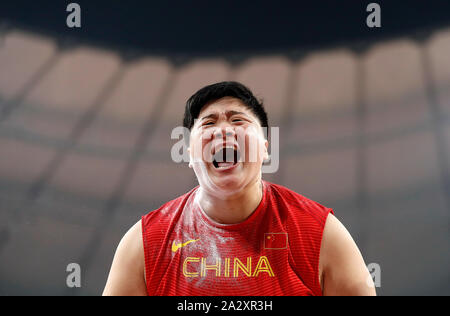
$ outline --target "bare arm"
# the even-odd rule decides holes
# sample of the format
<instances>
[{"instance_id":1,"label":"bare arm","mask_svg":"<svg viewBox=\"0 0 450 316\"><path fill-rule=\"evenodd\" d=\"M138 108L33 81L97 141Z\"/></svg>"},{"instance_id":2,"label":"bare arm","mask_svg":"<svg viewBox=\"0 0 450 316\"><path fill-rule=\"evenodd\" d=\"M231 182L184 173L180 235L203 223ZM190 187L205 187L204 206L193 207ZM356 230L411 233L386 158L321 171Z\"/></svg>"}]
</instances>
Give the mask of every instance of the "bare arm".
<instances>
[{"instance_id":1,"label":"bare arm","mask_svg":"<svg viewBox=\"0 0 450 316\"><path fill-rule=\"evenodd\" d=\"M145 264L144 261L141 221L139 221L126 233L119 244L114 257L112 265L103 294L105 296L142 296L147 295L144 271Z\"/></svg>"},{"instance_id":2,"label":"bare arm","mask_svg":"<svg viewBox=\"0 0 450 316\"><path fill-rule=\"evenodd\" d=\"M337 218L330 214L327 219L323 235L322 244L320 254L320 270L322 289L324 295L329 296L372 296L376 295L375 288L370 274L366 266L359 250L352 237L343 225L339 222Z\"/></svg>"}]
</instances>

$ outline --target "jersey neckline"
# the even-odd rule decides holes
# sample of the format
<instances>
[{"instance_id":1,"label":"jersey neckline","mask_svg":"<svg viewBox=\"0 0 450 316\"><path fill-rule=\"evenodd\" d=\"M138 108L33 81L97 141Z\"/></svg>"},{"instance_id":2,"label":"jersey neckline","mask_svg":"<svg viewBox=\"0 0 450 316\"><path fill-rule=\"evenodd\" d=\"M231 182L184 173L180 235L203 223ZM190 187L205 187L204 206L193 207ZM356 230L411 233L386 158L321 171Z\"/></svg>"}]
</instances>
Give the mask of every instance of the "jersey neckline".
<instances>
[{"instance_id":1,"label":"jersey neckline","mask_svg":"<svg viewBox=\"0 0 450 316\"><path fill-rule=\"evenodd\" d=\"M223 230L235 231L240 230L252 224L259 218L261 214L266 208L267 190L268 190L267 186L268 184L263 180L261 180L262 184L262 197L260 202L256 209L252 212L250 216L243 221L238 223L229 224L225 224L219 223L215 221L207 215L198 202L195 202L202 221L209 226ZM198 192L198 187L195 194Z\"/></svg>"}]
</instances>

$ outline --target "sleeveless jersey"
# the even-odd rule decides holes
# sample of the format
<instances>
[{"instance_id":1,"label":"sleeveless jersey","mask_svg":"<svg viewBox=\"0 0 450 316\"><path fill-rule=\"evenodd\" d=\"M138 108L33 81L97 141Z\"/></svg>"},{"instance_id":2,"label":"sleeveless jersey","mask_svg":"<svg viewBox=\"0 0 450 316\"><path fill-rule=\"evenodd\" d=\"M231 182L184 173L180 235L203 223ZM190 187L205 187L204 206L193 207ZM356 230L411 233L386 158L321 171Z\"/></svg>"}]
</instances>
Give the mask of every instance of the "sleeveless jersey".
<instances>
[{"instance_id":1,"label":"sleeveless jersey","mask_svg":"<svg viewBox=\"0 0 450 316\"><path fill-rule=\"evenodd\" d=\"M322 295L319 279L319 254L324 227L328 214L334 211L282 186L263 181L263 197L257 209L244 222L228 225L215 222L207 216L195 200L198 187L142 217L142 231L145 259L145 271L148 295L174 296L243 296Z\"/></svg>"}]
</instances>

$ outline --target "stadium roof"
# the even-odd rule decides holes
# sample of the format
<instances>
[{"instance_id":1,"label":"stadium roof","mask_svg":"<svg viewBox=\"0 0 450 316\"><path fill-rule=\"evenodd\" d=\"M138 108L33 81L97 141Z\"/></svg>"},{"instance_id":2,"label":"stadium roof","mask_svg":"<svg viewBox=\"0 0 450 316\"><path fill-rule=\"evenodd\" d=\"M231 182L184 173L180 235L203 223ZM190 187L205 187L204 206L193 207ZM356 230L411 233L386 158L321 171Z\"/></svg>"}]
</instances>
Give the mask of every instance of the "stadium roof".
<instances>
[{"instance_id":1,"label":"stadium roof","mask_svg":"<svg viewBox=\"0 0 450 316\"><path fill-rule=\"evenodd\" d=\"M337 1L327 0L286 2L261 0L256 2L244 1L136 1L96 1L76 0L82 11L82 29L69 29L66 25L66 7L70 1L30 1L18 0L3 3L0 12L0 19L4 26L17 25L63 39L75 38L77 43L83 41L122 49L137 50L145 54L162 55L218 55L238 53L279 53L321 47L331 47L351 43L367 42L399 36L417 31L427 31L450 24L450 2L437 0L425 1L416 0L402 1L375 1L381 5L382 27L377 29L367 28L366 19L369 14L366 10L368 4L374 1Z\"/></svg>"}]
</instances>

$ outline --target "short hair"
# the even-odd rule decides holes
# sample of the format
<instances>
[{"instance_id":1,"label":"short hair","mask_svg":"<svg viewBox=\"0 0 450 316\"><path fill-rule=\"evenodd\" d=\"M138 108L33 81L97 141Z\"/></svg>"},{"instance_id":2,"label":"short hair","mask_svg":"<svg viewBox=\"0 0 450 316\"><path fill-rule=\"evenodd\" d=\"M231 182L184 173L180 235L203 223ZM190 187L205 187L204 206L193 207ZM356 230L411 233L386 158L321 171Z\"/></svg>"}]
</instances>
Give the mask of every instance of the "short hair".
<instances>
[{"instance_id":1,"label":"short hair","mask_svg":"<svg viewBox=\"0 0 450 316\"><path fill-rule=\"evenodd\" d=\"M231 81L226 81L209 85L202 88L189 98L186 103L183 122L183 126L191 130L194 124L195 119L197 119L203 107L207 104L225 97L233 97L242 101L244 106L251 110L259 120L262 127L268 127L268 121L267 114L263 106L263 102L258 100L248 88L239 82Z\"/></svg>"}]
</instances>

